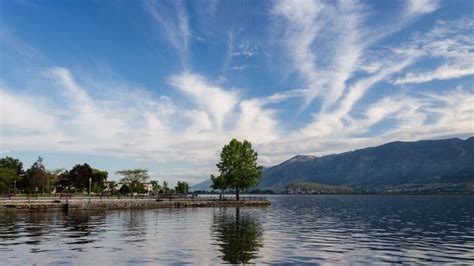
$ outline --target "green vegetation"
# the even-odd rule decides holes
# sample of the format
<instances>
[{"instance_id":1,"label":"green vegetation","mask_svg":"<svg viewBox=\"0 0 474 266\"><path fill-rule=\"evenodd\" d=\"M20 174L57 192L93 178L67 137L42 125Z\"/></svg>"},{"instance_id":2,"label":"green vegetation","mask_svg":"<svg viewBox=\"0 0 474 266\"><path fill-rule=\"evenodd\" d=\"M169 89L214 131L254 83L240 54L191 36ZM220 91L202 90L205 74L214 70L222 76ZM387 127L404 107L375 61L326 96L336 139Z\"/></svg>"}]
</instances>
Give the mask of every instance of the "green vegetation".
<instances>
[{"instance_id":1,"label":"green vegetation","mask_svg":"<svg viewBox=\"0 0 474 266\"><path fill-rule=\"evenodd\" d=\"M21 180L24 175L23 166L21 162L17 159L12 158L7 156L7 157L0 159L0 192L11 192L15 193L15 186L18 181Z\"/></svg>"},{"instance_id":2,"label":"green vegetation","mask_svg":"<svg viewBox=\"0 0 474 266\"><path fill-rule=\"evenodd\" d=\"M220 172L220 177L211 176L213 183L212 187L215 189L219 189L223 191L227 188L231 188L235 190L236 196L236 200L239 200L240 191L257 186L262 175L262 166L257 165L258 154L254 151L250 142L246 140L242 142L235 139L232 139L229 144L225 145L222 150L220 156L220 161L216 164Z\"/></svg>"},{"instance_id":3,"label":"green vegetation","mask_svg":"<svg viewBox=\"0 0 474 266\"><path fill-rule=\"evenodd\" d=\"M351 188L344 187L338 186L327 185L325 184L305 182L299 182L301 183L296 183L288 185L287 188L287 192L290 193L294 193L299 194L297 193L314 194L344 194L351 193L353 192Z\"/></svg>"},{"instance_id":4,"label":"green vegetation","mask_svg":"<svg viewBox=\"0 0 474 266\"><path fill-rule=\"evenodd\" d=\"M148 180L149 178L148 170L144 169L133 169L131 170L125 170L117 171L116 174L124 176L123 177L121 181L121 182L126 183L142 183Z\"/></svg>"},{"instance_id":5,"label":"green vegetation","mask_svg":"<svg viewBox=\"0 0 474 266\"><path fill-rule=\"evenodd\" d=\"M15 170L7 168L0 168L0 191L6 191L10 192L11 190L12 183L14 183L16 179L17 181L17 176Z\"/></svg>"},{"instance_id":6,"label":"green vegetation","mask_svg":"<svg viewBox=\"0 0 474 266\"><path fill-rule=\"evenodd\" d=\"M169 188L168 182L163 181L162 187L155 179L147 183L150 177L147 169L131 169L118 171L115 173L123 177L119 182L111 181L107 181L108 175L107 171L94 168L87 163L81 164L77 164L68 170L62 168L50 170L46 169L41 156L25 171L22 162L18 159L8 157L0 158L0 195L10 194L12 193L20 195L35 193L48 194L62 192L83 194L81 193L89 192L89 185L92 193L97 194L115 195L120 194L126 195L132 193L136 194L159 193L174 193L187 194L190 187L188 183L183 181L178 181L173 190Z\"/></svg>"},{"instance_id":7,"label":"green vegetation","mask_svg":"<svg viewBox=\"0 0 474 266\"><path fill-rule=\"evenodd\" d=\"M170 191L169 186L168 188L168 184L165 180L163 183L163 189L164 193L169 193Z\"/></svg>"},{"instance_id":8,"label":"green vegetation","mask_svg":"<svg viewBox=\"0 0 474 266\"><path fill-rule=\"evenodd\" d=\"M123 184L120 188L119 190L120 194L125 195L126 195L132 192L129 185L125 184Z\"/></svg>"},{"instance_id":9,"label":"green vegetation","mask_svg":"<svg viewBox=\"0 0 474 266\"><path fill-rule=\"evenodd\" d=\"M123 177L120 182L125 183L124 184L120 190L122 194L127 194L122 192L128 190L123 186L128 186L128 188L129 192L134 193L139 193L141 194L146 192L146 188L145 190L143 183L147 181L149 178L148 170L144 169L134 169L130 170L125 170L117 171L116 174L124 176Z\"/></svg>"},{"instance_id":10,"label":"green vegetation","mask_svg":"<svg viewBox=\"0 0 474 266\"><path fill-rule=\"evenodd\" d=\"M60 191L79 192L84 190L88 191L89 183L89 179L93 180L92 181L91 186L93 193L99 193L103 191L106 187L105 183L108 176L108 172L93 168L89 164L85 163L75 165L70 171L66 170L59 174L57 181L57 190Z\"/></svg>"},{"instance_id":11,"label":"green vegetation","mask_svg":"<svg viewBox=\"0 0 474 266\"><path fill-rule=\"evenodd\" d=\"M226 189L227 189L228 185L226 181L226 178L222 175L217 176L211 175L211 182L212 180L211 188L214 190L220 190L219 197L219 199L222 199L222 195Z\"/></svg>"},{"instance_id":12,"label":"green vegetation","mask_svg":"<svg viewBox=\"0 0 474 266\"><path fill-rule=\"evenodd\" d=\"M178 181L176 186L175 188L175 192L179 194L187 194L189 190L189 185L188 183L183 181L184 182Z\"/></svg>"}]
</instances>

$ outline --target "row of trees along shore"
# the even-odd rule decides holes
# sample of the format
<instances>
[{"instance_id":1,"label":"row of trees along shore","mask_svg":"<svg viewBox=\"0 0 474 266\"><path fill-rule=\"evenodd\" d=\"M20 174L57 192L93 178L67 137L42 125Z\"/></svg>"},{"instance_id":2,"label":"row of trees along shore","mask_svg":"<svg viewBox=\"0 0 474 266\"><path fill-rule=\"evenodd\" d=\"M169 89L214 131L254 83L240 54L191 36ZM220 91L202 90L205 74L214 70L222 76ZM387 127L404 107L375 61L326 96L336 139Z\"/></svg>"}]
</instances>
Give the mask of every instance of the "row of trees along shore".
<instances>
[{"instance_id":1,"label":"row of trees along shore","mask_svg":"<svg viewBox=\"0 0 474 266\"><path fill-rule=\"evenodd\" d=\"M240 192L257 186L260 181L262 174L262 167L257 164L258 154L252 147L251 143L249 141L245 140L241 142L233 138L229 143L223 147L220 156L220 160L216 165L220 173L218 176L211 175L211 179L212 183L211 188L220 191L220 199L222 199L222 195L226 189L230 189L234 190L236 195L236 200L240 200Z\"/></svg>"},{"instance_id":2,"label":"row of trees along shore","mask_svg":"<svg viewBox=\"0 0 474 266\"><path fill-rule=\"evenodd\" d=\"M98 194L106 192L114 195L134 193L142 194L151 192L158 193L172 193L187 194L189 191L189 186L187 182L178 181L175 188L170 188L165 180L161 185L155 180L149 181L150 177L147 169L142 169L122 170L115 173L123 177L118 183L114 181L107 181L109 172L93 168L87 163L74 165L70 170L62 169L47 170L40 156L27 170L23 170L23 164L19 159L8 157L0 158L0 194L35 193L45 194L66 192L71 193L88 193L90 184L92 193Z\"/></svg>"},{"instance_id":3,"label":"row of trees along shore","mask_svg":"<svg viewBox=\"0 0 474 266\"><path fill-rule=\"evenodd\" d=\"M117 187L116 182L112 181L107 182L108 172L94 168L86 163L76 165L69 170L62 169L46 170L41 156L27 171L23 170L23 165L20 160L8 156L0 159L0 193L30 193L34 192L39 193L65 192L80 193L88 192L89 185L93 193L99 193L108 192L114 194L145 193L149 192L186 194L190 191L188 183L179 181L174 189L170 189L166 180L160 185L157 180L147 183L150 177L147 169L134 169L117 171L116 174L122 176L120 182L121 186ZM221 150L220 160L216 165L219 171L217 176L211 175L212 189L219 190L221 199L225 190L230 189L236 192L236 200L240 199L240 192L257 186L262 175L262 167L257 164L258 155L248 140L240 141L233 139ZM148 183L152 188L150 192Z\"/></svg>"}]
</instances>

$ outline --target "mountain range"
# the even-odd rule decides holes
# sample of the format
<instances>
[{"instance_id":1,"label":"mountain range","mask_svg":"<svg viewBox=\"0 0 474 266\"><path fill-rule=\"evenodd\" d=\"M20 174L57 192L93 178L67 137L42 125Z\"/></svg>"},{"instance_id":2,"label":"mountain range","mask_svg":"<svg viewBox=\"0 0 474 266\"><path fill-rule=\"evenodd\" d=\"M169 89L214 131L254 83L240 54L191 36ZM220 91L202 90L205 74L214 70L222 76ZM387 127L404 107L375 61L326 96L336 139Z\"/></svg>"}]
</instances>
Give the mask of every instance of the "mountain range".
<instances>
[{"instance_id":1,"label":"mountain range","mask_svg":"<svg viewBox=\"0 0 474 266\"><path fill-rule=\"evenodd\" d=\"M319 157L308 155L297 155L275 166L264 168L262 179L257 189L279 191L285 189L288 185L301 182L308 182L349 187L357 191L389 191L412 190L438 190L453 187L457 189L474 188L474 136L464 140L457 138L438 140L424 140L413 142L407 142L397 141L374 147L366 148L348 152ZM194 185L191 190L209 190L210 180Z\"/></svg>"}]
</instances>

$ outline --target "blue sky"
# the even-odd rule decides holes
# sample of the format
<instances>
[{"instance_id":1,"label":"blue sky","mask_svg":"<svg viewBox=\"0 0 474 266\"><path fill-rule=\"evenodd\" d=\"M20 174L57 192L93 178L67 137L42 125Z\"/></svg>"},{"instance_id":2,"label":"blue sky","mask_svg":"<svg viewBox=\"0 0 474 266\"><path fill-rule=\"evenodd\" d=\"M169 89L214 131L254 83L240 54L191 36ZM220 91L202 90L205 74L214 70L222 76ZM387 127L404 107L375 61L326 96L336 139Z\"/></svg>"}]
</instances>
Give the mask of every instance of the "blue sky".
<instances>
[{"instance_id":1,"label":"blue sky","mask_svg":"<svg viewBox=\"0 0 474 266\"><path fill-rule=\"evenodd\" d=\"M113 180L117 170L140 167L149 169L153 179L197 183L215 172L220 148L232 138L249 139L259 153L260 164L270 166L298 154L323 155L377 145L396 140L414 140L472 136L474 131L474 22L472 1L217 1L6 1L0 1L0 155L21 158L27 167L40 155L48 168L71 168L74 164L87 162L94 167L109 171Z\"/></svg>"}]
</instances>

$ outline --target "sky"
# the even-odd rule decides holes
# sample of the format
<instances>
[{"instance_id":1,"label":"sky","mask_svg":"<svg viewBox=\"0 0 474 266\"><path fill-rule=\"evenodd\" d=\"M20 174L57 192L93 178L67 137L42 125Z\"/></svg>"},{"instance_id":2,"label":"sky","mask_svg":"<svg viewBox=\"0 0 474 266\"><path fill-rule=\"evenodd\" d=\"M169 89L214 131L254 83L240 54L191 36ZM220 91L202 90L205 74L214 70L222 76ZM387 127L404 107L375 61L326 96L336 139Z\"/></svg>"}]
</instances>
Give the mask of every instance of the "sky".
<instances>
[{"instance_id":1,"label":"sky","mask_svg":"<svg viewBox=\"0 0 474 266\"><path fill-rule=\"evenodd\" d=\"M88 162L92 167L109 171L109 180L119 180L115 172L123 169L148 168L152 179L172 183L181 180L195 184L217 173L216 165L221 148L233 138L250 140L259 155L259 163L265 166L275 165L295 155L304 154L320 156L398 141L409 141L457 137L464 138L474 135L474 2L469 0L431 1L424 0L376 1L233 1L229 0L185 1L116 1L2 0L0 6L0 155L19 158L27 168L41 155L48 169L69 168L76 164Z\"/></svg>"}]
</instances>

